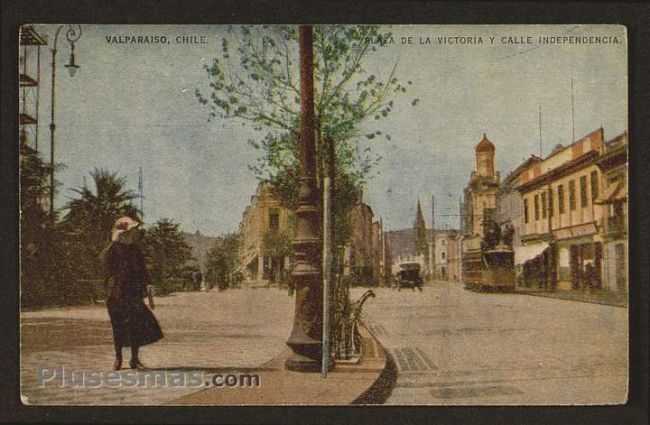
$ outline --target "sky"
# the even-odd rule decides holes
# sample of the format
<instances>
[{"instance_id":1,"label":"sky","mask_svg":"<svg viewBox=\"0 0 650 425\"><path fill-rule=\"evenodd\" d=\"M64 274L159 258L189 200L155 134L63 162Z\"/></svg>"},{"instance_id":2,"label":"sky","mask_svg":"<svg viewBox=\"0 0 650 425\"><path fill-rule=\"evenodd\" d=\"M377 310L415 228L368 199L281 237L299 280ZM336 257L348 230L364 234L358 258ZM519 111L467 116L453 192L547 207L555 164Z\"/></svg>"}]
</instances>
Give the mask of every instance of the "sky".
<instances>
[{"instance_id":1,"label":"sky","mask_svg":"<svg viewBox=\"0 0 650 425\"><path fill-rule=\"evenodd\" d=\"M496 148L496 167L503 177L532 154L540 155L540 126L542 155L546 157L557 144L568 144L602 126L609 140L627 129L627 50L625 28L620 26L392 26L393 42L366 58L365 69L386 77L397 62L396 76L404 82L411 81L407 93L396 98L394 110L385 120L362 123L362 130L381 130L391 135L391 140L377 138L360 142L382 158L364 190L364 200L389 229L409 228L413 224L418 198L422 202L428 226L431 220L431 197L435 196L435 227L459 228L458 203L474 167L474 148L485 132ZM244 211L256 189L257 179L247 166L255 163L259 153L247 144L247 139L260 135L235 120L208 119L209 108L196 101L195 89L207 94L209 81L203 68L218 54L225 26L145 26L85 25L75 48L79 71L72 79L64 69L70 50L64 38L58 40L56 88L56 161L66 165L56 176L63 184L54 205L61 208L75 194L69 189L81 186L94 168L104 168L126 178L128 188L137 191L139 167L143 167L145 224L150 224L161 218L172 218L186 231L214 235L236 231ZM49 162L51 59L49 48L42 51L39 114L39 150ZM117 36L167 36L169 44L109 44L106 37ZM569 37L603 37L586 44L562 44L543 42L538 37ZM176 36L204 36L205 44L175 43ZM56 25L37 25L35 30L53 40ZM602 43L615 37L621 44ZM411 103L414 98L420 99L415 107Z\"/></svg>"}]
</instances>

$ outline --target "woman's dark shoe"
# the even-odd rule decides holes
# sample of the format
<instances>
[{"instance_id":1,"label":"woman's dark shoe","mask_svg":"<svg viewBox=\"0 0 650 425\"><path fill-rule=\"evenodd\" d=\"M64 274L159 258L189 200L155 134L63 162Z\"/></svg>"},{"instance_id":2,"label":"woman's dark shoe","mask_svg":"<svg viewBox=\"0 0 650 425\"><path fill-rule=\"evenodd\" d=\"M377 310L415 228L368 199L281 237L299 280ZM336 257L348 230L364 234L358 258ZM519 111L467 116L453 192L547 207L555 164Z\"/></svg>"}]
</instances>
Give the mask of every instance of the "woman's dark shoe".
<instances>
[{"instance_id":1,"label":"woman's dark shoe","mask_svg":"<svg viewBox=\"0 0 650 425\"><path fill-rule=\"evenodd\" d=\"M133 360L133 359L130 361L130 365L131 369L142 370L146 370L149 369L138 360Z\"/></svg>"},{"instance_id":2,"label":"woman's dark shoe","mask_svg":"<svg viewBox=\"0 0 650 425\"><path fill-rule=\"evenodd\" d=\"M113 366L113 370L117 371L121 369L122 365L122 359L120 358L116 358Z\"/></svg>"}]
</instances>

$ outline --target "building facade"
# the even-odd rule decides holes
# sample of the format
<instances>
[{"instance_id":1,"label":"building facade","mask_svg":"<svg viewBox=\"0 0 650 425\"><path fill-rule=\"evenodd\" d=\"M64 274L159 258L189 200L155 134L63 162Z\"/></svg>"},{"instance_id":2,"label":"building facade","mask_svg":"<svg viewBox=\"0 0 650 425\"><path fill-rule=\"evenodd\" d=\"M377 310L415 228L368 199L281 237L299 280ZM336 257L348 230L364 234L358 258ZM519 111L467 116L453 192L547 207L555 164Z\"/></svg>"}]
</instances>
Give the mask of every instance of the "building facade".
<instances>
[{"instance_id":1,"label":"building facade","mask_svg":"<svg viewBox=\"0 0 650 425\"><path fill-rule=\"evenodd\" d=\"M515 270L518 282L521 282L522 269L525 258L516 253L523 253L521 239L523 223L523 203L521 195L517 189L518 179L522 172L535 164L541 163L542 159L532 154L531 156L513 171L502 181L497 194L497 205L496 220L500 227L503 235L510 229L512 237L511 247L515 252Z\"/></svg>"},{"instance_id":2,"label":"building facade","mask_svg":"<svg viewBox=\"0 0 650 425\"><path fill-rule=\"evenodd\" d=\"M453 229L447 230L437 229L433 232L434 236L434 244L435 248L434 253L434 271L433 278L437 280L456 282L460 280L461 275L460 236L458 231Z\"/></svg>"},{"instance_id":3,"label":"building facade","mask_svg":"<svg viewBox=\"0 0 650 425\"><path fill-rule=\"evenodd\" d=\"M277 282L281 284L287 282L290 263L291 245L295 224L295 215L289 210L281 206L279 200L271 193L269 182L262 182L258 187L255 195L251 197L251 202L244 212L239 228L239 266L236 271L242 274L244 282L250 284L265 284ZM350 213L351 234L341 253L343 274L354 279L355 283L366 285L378 285L390 278L390 247L379 221L374 221L372 208L360 200Z\"/></svg>"},{"instance_id":4,"label":"building facade","mask_svg":"<svg viewBox=\"0 0 650 425\"><path fill-rule=\"evenodd\" d=\"M350 213L351 234L344 248L343 257L343 274L352 277L357 284L376 286L388 284L390 279L390 266L391 262L390 255L390 244L385 235L381 221L375 221L373 212L371 207L360 200Z\"/></svg>"},{"instance_id":5,"label":"building facade","mask_svg":"<svg viewBox=\"0 0 650 425\"><path fill-rule=\"evenodd\" d=\"M484 236L483 229L484 221L496 220L497 198L497 191L499 187L500 179L499 172L494 170L495 151L495 147L485 135L477 145L475 149L476 165L476 170L471 173L470 181L464 190L464 199L461 206L461 217L463 221L462 229L465 237L478 237L482 238Z\"/></svg>"},{"instance_id":6,"label":"building facade","mask_svg":"<svg viewBox=\"0 0 650 425\"><path fill-rule=\"evenodd\" d=\"M268 283L283 280L289 263L289 246L292 236L293 228L292 224L293 214L287 209L281 206L279 201L270 191L270 186L268 182L261 182L258 186L256 194L251 197L251 203L245 209L239 228L239 266L237 270L243 275L244 282L253 283Z\"/></svg>"},{"instance_id":7,"label":"building facade","mask_svg":"<svg viewBox=\"0 0 650 425\"><path fill-rule=\"evenodd\" d=\"M459 273L461 282L463 278L462 258L468 250L480 249L480 242L484 235L484 223L496 220L497 202L497 193L500 183L500 174L494 168L496 148L485 134L475 148L475 171L471 172L470 180L463 193L463 198L460 204L460 257L461 267Z\"/></svg>"},{"instance_id":8,"label":"building facade","mask_svg":"<svg viewBox=\"0 0 650 425\"><path fill-rule=\"evenodd\" d=\"M626 132L605 143L602 156L596 162L602 173L602 192L595 201L603 210L601 227L604 247L603 282L603 287L608 290L625 296L629 291L628 284L628 191L627 187L628 169L627 163L628 159L628 133Z\"/></svg>"},{"instance_id":9,"label":"building facade","mask_svg":"<svg viewBox=\"0 0 650 425\"><path fill-rule=\"evenodd\" d=\"M602 209L597 202L602 189L602 169L596 165L604 144L604 130L600 128L565 148L557 149L543 161L533 163L519 174L517 188L522 197L523 221L521 236L522 245L514 253L524 265L523 279L541 287L564 290L583 288L601 288L603 268L603 242L600 230L602 221Z\"/></svg>"}]
</instances>

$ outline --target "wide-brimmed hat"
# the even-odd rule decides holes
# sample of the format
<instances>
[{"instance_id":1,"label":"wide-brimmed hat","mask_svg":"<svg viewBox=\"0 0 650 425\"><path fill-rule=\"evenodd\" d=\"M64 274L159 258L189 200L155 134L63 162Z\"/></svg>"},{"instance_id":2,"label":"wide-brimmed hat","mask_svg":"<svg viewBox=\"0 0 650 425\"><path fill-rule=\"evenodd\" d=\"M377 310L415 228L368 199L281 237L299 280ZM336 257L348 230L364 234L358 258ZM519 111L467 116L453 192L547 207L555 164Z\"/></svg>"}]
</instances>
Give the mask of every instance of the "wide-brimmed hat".
<instances>
[{"instance_id":1,"label":"wide-brimmed hat","mask_svg":"<svg viewBox=\"0 0 650 425\"><path fill-rule=\"evenodd\" d=\"M127 216L125 216L116 220L113 227L112 234L112 241L117 241L119 235L132 229L137 227L141 224L132 218Z\"/></svg>"}]
</instances>

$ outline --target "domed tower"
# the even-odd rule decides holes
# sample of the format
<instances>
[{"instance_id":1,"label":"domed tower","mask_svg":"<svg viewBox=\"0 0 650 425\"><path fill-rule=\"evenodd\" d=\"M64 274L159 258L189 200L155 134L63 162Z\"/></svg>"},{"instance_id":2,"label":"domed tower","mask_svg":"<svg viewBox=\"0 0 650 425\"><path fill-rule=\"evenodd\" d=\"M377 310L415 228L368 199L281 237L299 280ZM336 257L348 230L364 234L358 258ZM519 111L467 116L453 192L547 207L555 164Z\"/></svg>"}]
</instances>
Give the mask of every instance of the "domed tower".
<instances>
[{"instance_id":1,"label":"domed tower","mask_svg":"<svg viewBox=\"0 0 650 425\"><path fill-rule=\"evenodd\" d=\"M477 145L475 149L476 157L476 169L479 176L492 177L494 176L494 163L495 147L489 140L484 133L483 137Z\"/></svg>"}]
</instances>

